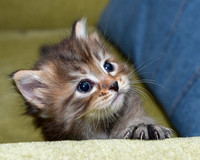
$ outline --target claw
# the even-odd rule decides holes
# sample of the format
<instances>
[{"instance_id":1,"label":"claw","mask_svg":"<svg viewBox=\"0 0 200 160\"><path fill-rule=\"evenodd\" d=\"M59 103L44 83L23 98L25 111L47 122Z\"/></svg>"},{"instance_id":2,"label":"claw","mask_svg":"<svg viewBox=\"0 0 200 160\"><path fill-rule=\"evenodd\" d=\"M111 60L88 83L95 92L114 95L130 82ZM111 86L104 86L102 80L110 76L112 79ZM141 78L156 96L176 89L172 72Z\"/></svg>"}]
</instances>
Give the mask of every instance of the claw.
<instances>
[{"instance_id":1,"label":"claw","mask_svg":"<svg viewBox=\"0 0 200 160\"><path fill-rule=\"evenodd\" d=\"M130 131L127 131L124 136L124 139L130 139L131 133Z\"/></svg>"},{"instance_id":2,"label":"claw","mask_svg":"<svg viewBox=\"0 0 200 160\"><path fill-rule=\"evenodd\" d=\"M168 131L165 135L166 138L170 138L171 136L171 135Z\"/></svg>"},{"instance_id":3,"label":"claw","mask_svg":"<svg viewBox=\"0 0 200 160\"><path fill-rule=\"evenodd\" d=\"M159 138L158 132L156 130L154 134L156 139L158 140Z\"/></svg>"},{"instance_id":4,"label":"claw","mask_svg":"<svg viewBox=\"0 0 200 160\"><path fill-rule=\"evenodd\" d=\"M140 135L140 140L142 140L143 139L145 134L143 130Z\"/></svg>"}]
</instances>

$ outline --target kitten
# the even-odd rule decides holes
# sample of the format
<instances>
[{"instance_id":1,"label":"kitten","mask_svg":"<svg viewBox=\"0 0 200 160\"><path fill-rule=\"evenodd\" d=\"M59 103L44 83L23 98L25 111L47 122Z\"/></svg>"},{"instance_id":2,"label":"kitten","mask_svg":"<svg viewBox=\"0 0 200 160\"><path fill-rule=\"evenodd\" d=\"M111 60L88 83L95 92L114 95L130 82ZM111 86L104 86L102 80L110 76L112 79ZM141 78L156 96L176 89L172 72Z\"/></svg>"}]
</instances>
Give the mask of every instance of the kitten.
<instances>
[{"instance_id":1,"label":"kitten","mask_svg":"<svg viewBox=\"0 0 200 160\"><path fill-rule=\"evenodd\" d=\"M130 86L130 78L131 72L129 67L125 64L123 64L116 59L114 55L107 51L101 43L96 33L88 35L86 31L86 20L83 19L76 22L73 27L71 37L63 40L59 44L48 47L42 49L40 60L35 65L32 70L21 70L14 73L12 77L18 90L28 104L27 113L33 116L37 127L41 127L44 136L46 140L74 140L97 139L163 139L171 137L171 133L170 129L157 125L155 121L146 115L142 106L141 100L134 90L134 86Z\"/></svg>"}]
</instances>

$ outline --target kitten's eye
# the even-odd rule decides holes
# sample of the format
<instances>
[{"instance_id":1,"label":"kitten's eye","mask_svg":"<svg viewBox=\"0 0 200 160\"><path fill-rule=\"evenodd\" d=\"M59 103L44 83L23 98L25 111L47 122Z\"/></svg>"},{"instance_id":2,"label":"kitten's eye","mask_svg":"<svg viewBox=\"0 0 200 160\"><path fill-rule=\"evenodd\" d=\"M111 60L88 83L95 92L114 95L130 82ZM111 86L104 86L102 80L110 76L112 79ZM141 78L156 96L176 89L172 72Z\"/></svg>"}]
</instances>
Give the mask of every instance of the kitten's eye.
<instances>
[{"instance_id":1,"label":"kitten's eye","mask_svg":"<svg viewBox=\"0 0 200 160\"><path fill-rule=\"evenodd\" d=\"M104 67L107 72L111 72L114 71L114 68L112 64L108 62L105 62Z\"/></svg>"},{"instance_id":2,"label":"kitten's eye","mask_svg":"<svg viewBox=\"0 0 200 160\"><path fill-rule=\"evenodd\" d=\"M93 87L93 84L90 82L86 80L87 81L81 81L78 86L77 90L80 92L87 93L85 92L89 92Z\"/></svg>"}]
</instances>

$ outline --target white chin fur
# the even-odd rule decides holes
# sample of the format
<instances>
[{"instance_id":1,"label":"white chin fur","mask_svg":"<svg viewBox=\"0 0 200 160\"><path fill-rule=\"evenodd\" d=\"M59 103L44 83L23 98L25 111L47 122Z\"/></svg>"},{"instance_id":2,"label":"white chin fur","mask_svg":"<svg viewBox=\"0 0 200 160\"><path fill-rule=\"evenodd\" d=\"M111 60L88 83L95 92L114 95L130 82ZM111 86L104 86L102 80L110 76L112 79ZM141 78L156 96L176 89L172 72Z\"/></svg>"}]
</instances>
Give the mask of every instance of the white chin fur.
<instances>
[{"instance_id":1,"label":"white chin fur","mask_svg":"<svg viewBox=\"0 0 200 160\"><path fill-rule=\"evenodd\" d=\"M109 100L103 103L98 104L95 111L88 114L88 117L99 119L100 117L100 119L112 117L112 115L113 115L119 111L123 106L124 100L124 96L125 96L124 94L120 94L116 99L116 95L112 96Z\"/></svg>"}]
</instances>

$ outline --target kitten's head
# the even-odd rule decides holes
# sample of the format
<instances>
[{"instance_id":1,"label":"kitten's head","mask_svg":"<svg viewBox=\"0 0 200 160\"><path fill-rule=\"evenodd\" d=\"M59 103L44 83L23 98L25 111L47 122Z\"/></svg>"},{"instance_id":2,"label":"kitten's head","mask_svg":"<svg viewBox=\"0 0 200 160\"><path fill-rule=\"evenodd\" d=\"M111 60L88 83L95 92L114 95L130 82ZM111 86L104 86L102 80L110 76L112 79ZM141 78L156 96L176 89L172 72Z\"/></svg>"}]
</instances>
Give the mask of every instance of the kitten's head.
<instances>
[{"instance_id":1,"label":"kitten's head","mask_svg":"<svg viewBox=\"0 0 200 160\"><path fill-rule=\"evenodd\" d=\"M86 31L86 21L83 19L74 24L71 37L63 40L63 41L56 45L48 47L42 49L41 57L32 70L21 70L14 73L13 78L17 88L24 98L30 105L30 110L35 116L44 117L57 117L57 119L62 118L66 120L83 117L89 117L94 118L101 113L101 116L110 116L121 109L123 105L125 97L130 87L128 76L130 72L127 66L117 61L114 55L106 50L104 45L102 45L96 33L88 35Z\"/></svg>"}]
</instances>

